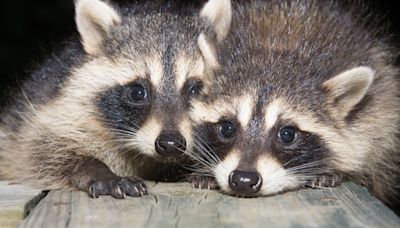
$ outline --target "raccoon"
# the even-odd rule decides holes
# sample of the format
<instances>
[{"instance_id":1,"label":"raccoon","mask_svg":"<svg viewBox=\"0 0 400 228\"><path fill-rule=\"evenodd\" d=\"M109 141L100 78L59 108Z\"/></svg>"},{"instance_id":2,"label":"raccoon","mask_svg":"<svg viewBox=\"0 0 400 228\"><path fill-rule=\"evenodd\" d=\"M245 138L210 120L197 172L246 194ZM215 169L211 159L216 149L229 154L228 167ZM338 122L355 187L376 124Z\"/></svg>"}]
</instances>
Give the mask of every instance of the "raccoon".
<instances>
[{"instance_id":1,"label":"raccoon","mask_svg":"<svg viewBox=\"0 0 400 228\"><path fill-rule=\"evenodd\" d=\"M394 65L396 53L384 33L374 26L375 18L357 4L344 4L338 1L286 1L271 0L234 3L231 27L221 45L214 42L216 35L212 28L202 33L205 42L199 42L200 49L209 50L208 60L209 72L215 81L209 93L192 102L191 116L194 123L194 132L200 136L204 145L196 151L198 174L202 185L215 186L214 180L224 193L248 197L270 195L311 185L317 187L337 186L342 177L366 186L381 200L392 206L399 203L400 177L400 110L399 69Z\"/></svg>"},{"instance_id":2,"label":"raccoon","mask_svg":"<svg viewBox=\"0 0 400 228\"><path fill-rule=\"evenodd\" d=\"M189 102L206 91L209 83L205 73L204 57L197 45L199 35L205 28L204 20L198 15L203 5L202 1L191 3L180 1L131 1L114 3L97 0L75 0L76 23L80 38L71 39L61 53L55 54L34 72L30 79L26 81L9 106L1 111L0 130L0 178L18 181L48 189L68 189L85 191L92 197L96 198L100 195L109 195L118 198L148 194L148 190L141 178L156 180L173 179L181 174L178 165L188 160L186 155L194 145L192 138L191 122L188 116ZM218 0L211 0L203 7L218 6Z\"/></svg>"}]
</instances>

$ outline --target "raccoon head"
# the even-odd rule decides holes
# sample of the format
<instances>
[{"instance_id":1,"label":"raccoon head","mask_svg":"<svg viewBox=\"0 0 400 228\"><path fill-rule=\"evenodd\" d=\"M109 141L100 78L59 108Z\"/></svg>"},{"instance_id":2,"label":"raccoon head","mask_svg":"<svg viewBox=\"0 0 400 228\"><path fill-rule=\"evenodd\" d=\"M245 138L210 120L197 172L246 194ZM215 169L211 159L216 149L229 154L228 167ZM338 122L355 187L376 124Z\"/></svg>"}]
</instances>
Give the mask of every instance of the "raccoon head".
<instances>
[{"instance_id":1,"label":"raccoon head","mask_svg":"<svg viewBox=\"0 0 400 228\"><path fill-rule=\"evenodd\" d=\"M328 118L324 118L312 112L306 102L298 103L293 101L288 94L274 94L278 91L270 91L266 93L272 95L267 97L264 90L260 87L247 88L249 84L240 84L246 88L228 95L212 94L217 97L194 101L191 115L195 124L195 132L202 141L204 145L196 150L196 157L202 164L206 163L207 172L214 176L222 190L227 193L242 196L270 195L284 191L301 187L320 175L338 172L335 161L346 171L345 165L353 171L358 165L357 160L359 155L346 154L357 148L346 140L334 124L344 121L346 116L365 95L373 79L374 72L368 67L359 67L344 72L321 84L321 95L325 94L326 98L324 105L330 114Z\"/></svg>"},{"instance_id":2,"label":"raccoon head","mask_svg":"<svg viewBox=\"0 0 400 228\"><path fill-rule=\"evenodd\" d=\"M195 124L194 131L202 143L202 147L197 147L195 156L201 166L197 166L199 172L214 176L222 191L239 196L248 196L269 195L301 187L320 175L338 172L350 172L359 170L363 163L365 150L362 136L357 135L358 131L346 121L350 114L357 119L365 106L358 106L367 98L367 94L375 77L375 71L369 66L362 65L369 62L361 51L359 56L344 46L335 45L335 50L321 48L332 47L322 42L320 50L314 42L313 48L319 51L310 55L301 55L301 50L307 53L307 49L280 50L260 45L264 40L258 38L256 30L244 29L252 25L237 21L237 25L242 23L244 28L237 33L228 34L224 45L209 43L211 39L205 39L203 43L199 42L199 46L208 47L209 59L206 67L214 77L214 83L208 94L192 102L191 118ZM326 56L334 55L339 52L338 56L350 56L352 60L347 62L341 59L332 60ZM319 64L313 63L316 58Z\"/></svg>"},{"instance_id":3,"label":"raccoon head","mask_svg":"<svg viewBox=\"0 0 400 228\"><path fill-rule=\"evenodd\" d=\"M202 55L197 46L197 39L204 26L203 20L198 17L198 9L192 8L170 13L168 6L158 7L149 2L141 4L131 2L121 6L116 6L97 0L76 0L76 22L83 46L87 54L87 62L83 66L76 70L72 80L71 93L81 96L88 96L95 107L92 113L96 116L96 120L104 128L103 133L111 135L116 147L128 151L132 151L165 161L183 159L193 146L191 126L188 114L190 102L206 90L209 83L204 73L204 61Z\"/></svg>"}]
</instances>

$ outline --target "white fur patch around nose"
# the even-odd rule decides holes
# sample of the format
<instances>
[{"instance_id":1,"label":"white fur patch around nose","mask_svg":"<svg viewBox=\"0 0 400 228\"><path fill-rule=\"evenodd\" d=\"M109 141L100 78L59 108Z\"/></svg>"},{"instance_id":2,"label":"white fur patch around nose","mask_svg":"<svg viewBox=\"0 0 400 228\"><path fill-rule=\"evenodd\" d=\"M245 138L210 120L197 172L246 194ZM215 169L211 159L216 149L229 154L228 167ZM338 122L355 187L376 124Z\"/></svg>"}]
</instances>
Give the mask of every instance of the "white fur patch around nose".
<instances>
[{"instance_id":1,"label":"white fur patch around nose","mask_svg":"<svg viewBox=\"0 0 400 228\"><path fill-rule=\"evenodd\" d=\"M216 180L217 180L218 184L223 191L230 191L229 182L229 177L230 173L236 169L239 163L240 158L239 157L238 153L234 151L232 151L222 162L218 164L214 171Z\"/></svg>"},{"instance_id":2,"label":"white fur patch around nose","mask_svg":"<svg viewBox=\"0 0 400 228\"><path fill-rule=\"evenodd\" d=\"M192 126L190 121L187 117L183 117L178 124L178 127L180 132L185 139L186 143L186 153L191 153L192 151L193 145Z\"/></svg>"},{"instance_id":3,"label":"white fur patch around nose","mask_svg":"<svg viewBox=\"0 0 400 228\"><path fill-rule=\"evenodd\" d=\"M277 161L271 157L267 156L263 156L258 159L257 166L257 171L262 175L263 183L260 191L261 195L269 195L276 194L283 191L296 188L300 186L300 181L294 175L287 172L285 168Z\"/></svg>"},{"instance_id":4,"label":"white fur patch around nose","mask_svg":"<svg viewBox=\"0 0 400 228\"><path fill-rule=\"evenodd\" d=\"M160 122L153 118L152 118L145 122L145 123L136 133L136 135L132 141L131 145L141 153L152 157L158 156L158 155L155 150L155 142L161 131L162 127Z\"/></svg>"}]
</instances>

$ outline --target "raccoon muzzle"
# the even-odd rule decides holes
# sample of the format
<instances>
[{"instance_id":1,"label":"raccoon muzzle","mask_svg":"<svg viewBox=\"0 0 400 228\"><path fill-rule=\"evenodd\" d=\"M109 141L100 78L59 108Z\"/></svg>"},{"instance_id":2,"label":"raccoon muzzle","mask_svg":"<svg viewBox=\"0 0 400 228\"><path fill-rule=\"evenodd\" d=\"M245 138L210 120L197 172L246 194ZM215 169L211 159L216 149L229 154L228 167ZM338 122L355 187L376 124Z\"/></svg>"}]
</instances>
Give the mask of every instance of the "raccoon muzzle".
<instances>
[{"instance_id":1,"label":"raccoon muzzle","mask_svg":"<svg viewBox=\"0 0 400 228\"><path fill-rule=\"evenodd\" d=\"M163 157L171 157L178 156L184 153L186 149L186 141L184 137L178 132L176 131L172 131L174 132L161 132L159 136L157 138L155 142L155 148L157 153Z\"/></svg>"},{"instance_id":2,"label":"raccoon muzzle","mask_svg":"<svg viewBox=\"0 0 400 228\"><path fill-rule=\"evenodd\" d=\"M260 191L262 184L262 178L261 176L258 172L250 171L235 170L230 173L229 178L229 185L230 187L235 193L246 196L252 196L256 194Z\"/></svg>"}]
</instances>

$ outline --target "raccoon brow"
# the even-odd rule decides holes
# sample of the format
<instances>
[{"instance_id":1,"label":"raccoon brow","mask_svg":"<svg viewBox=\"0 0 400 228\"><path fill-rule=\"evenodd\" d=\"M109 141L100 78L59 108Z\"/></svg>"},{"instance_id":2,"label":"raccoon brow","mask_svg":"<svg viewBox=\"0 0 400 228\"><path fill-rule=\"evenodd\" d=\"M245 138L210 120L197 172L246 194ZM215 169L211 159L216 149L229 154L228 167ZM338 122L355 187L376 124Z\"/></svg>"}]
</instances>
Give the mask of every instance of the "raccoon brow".
<instances>
[{"instance_id":1,"label":"raccoon brow","mask_svg":"<svg viewBox=\"0 0 400 228\"><path fill-rule=\"evenodd\" d=\"M188 91L191 87L192 86L197 84L201 86L203 86L203 81L197 76L193 77L187 78L181 90L184 93Z\"/></svg>"}]
</instances>

